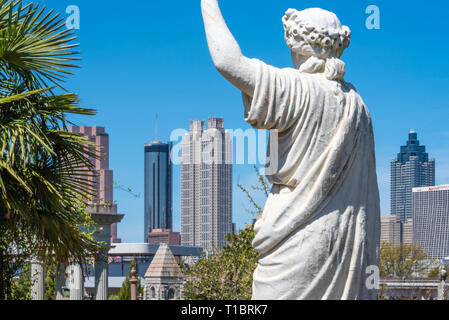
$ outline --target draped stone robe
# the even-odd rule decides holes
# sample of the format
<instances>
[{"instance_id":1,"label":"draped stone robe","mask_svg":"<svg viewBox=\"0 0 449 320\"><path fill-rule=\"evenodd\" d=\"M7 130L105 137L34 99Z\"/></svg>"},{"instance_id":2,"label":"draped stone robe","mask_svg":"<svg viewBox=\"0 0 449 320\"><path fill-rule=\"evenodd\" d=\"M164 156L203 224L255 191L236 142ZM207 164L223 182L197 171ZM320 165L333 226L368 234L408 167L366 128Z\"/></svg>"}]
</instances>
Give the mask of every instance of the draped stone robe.
<instances>
[{"instance_id":1,"label":"draped stone robe","mask_svg":"<svg viewBox=\"0 0 449 320\"><path fill-rule=\"evenodd\" d=\"M258 65L256 85L253 97L243 94L246 121L257 129L277 130L277 139L270 142L268 164L278 166L266 177L274 185L262 215L255 224L255 238L253 246L260 254L260 259L254 275L253 300L352 299L377 299L377 291L365 286L368 279L367 266L378 265L380 225L379 195L376 175L373 131L369 112L353 86L347 83L327 80L323 73L304 73L292 68L278 69L255 59L254 63Z\"/></svg>"}]
</instances>

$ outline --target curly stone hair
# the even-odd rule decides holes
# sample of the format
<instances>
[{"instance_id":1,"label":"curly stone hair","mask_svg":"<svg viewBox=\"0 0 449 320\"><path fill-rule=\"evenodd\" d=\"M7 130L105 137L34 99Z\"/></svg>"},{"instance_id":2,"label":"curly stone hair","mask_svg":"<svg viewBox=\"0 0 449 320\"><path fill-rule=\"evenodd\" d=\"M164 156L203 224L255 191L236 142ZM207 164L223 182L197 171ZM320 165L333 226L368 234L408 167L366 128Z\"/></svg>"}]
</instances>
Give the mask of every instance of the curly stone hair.
<instances>
[{"instance_id":1,"label":"curly stone hair","mask_svg":"<svg viewBox=\"0 0 449 320\"><path fill-rule=\"evenodd\" d=\"M300 54L304 54L304 46L309 45L312 49L314 53L306 63L301 67L301 71L308 72L325 72L328 79L333 80L343 80L345 73L345 63L339 59L342 55L345 49L349 47L352 34L348 26L342 26L335 14L321 9L310 9L302 11L298 11L294 9L289 9L283 18L283 23L285 31L285 39L288 46L293 52ZM313 13L320 19L307 19L304 13L308 14ZM318 22L312 20L320 20Z\"/></svg>"}]
</instances>

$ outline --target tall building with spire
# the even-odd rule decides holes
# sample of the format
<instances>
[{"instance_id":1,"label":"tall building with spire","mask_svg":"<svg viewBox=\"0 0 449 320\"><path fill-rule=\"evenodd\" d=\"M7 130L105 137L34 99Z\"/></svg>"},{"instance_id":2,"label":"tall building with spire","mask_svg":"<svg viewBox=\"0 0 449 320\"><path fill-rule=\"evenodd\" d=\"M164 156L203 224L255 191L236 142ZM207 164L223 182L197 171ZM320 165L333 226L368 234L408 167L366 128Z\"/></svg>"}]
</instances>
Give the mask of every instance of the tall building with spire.
<instances>
[{"instance_id":1,"label":"tall building with spire","mask_svg":"<svg viewBox=\"0 0 449 320\"><path fill-rule=\"evenodd\" d=\"M409 134L409 138L405 146L401 146L400 151L396 158L391 160L391 214L400 216L400 222L405 222L409 219L413 219L413 211L412 192L413 188L431 186L435 186L435 160L429 157L425 146L420 144L416 132L412 129Z\"/></svg>"},{"instance_id":2,"label":"tall building with spire","mask_svg":"<svg viewBox=\"0 0 449 320\"><path fill-rule=\"evenodd\" d=\"M226 243L225 236L232 232L232 141L229 134L225 130L223 126L224 120L219 118L209 118L207 131L204 121L190 121L190 132L184 136L181 148L182 155L181 166L181 245L198 246L206 250L212 249L213 246L223 247Z\"/></svg>"},{"instance_id":3,"label":"tall building with spire","mask_svg":"<svg viewBox=\"0 0 449 320\"><path fill-rule=\"evenodd\" d=\"M144 190L145 195L144 204L144 242L148 242L148 237L151 232L156 229L167 231L172 231L172 166L171 157L172 143L165 144L159 141L154 141L145 145L144 150L145 171L144 176Z\"/></svg>"}]
</instances>

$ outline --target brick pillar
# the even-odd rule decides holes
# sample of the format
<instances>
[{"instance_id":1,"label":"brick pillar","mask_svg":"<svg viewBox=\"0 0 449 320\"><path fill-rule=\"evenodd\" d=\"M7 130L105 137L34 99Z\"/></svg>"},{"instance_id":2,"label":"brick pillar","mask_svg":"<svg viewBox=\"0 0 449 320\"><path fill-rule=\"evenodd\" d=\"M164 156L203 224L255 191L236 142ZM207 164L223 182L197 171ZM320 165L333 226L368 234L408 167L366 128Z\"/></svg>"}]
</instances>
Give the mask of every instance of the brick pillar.
<instances>
[{"instance_id":1,"label":"brick pillar","mask_svg":"<svg viewBox=\"0 0 449 320\"><path fill-rule=\"evenodd\" d=\"M136 277L136 270L133 268L131 271L130 288L131 296L131 300L137 300L137 288L138 280Z\"/></svg>"}]
</instances>

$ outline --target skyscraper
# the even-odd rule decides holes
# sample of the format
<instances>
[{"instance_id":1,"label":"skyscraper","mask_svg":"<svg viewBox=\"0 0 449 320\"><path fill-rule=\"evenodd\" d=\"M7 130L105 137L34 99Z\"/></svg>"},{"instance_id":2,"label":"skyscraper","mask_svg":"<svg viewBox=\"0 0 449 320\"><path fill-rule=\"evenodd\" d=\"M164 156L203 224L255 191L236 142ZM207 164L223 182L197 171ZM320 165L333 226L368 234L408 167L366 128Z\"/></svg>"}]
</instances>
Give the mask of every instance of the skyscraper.
<instances>
[{"instance_id":1,"label":"skyscraper","mask_svg":"<svg viewBox=\"0 0 449 320\"><path fill-rule=\"evenodd\" d=\"M399 245L401 242L402 225L400 221L400 217L396 215L391 215L387 216L381 216L381 242L387 242L394 245Z\"/></svg>"},{"instance_id":2,"label":"skyscraper","mask_svg":"<svg viewBox=\"0 0 449 320\"><path fill-rule=\"evenodd\" d=\"M413 244L413 219L411 218L409 219L408 219L403 223L402 224L402 242L408 244Z\"/></svg>"},{"instance_id":3,"label":"skyscraper","mask_svg":"<svg viewBox=\"0 0 449 320\"><path fill-rule=\"evenodd\" d=\"M98 152L101 152L101 159L96 159L89 157L90 160L93 165L95 177L91 177L90 179L95 189L95 197L90 201L88 210L90 214L98 212L103 213L117 214L117 204L114 203L113 196L113 172L109 167L109 136L106 132L104 127L91 127L83 126L81 127L73 126L68 128L68 132L76 133L83 136L98 146ZM117 235L117 223L111 224L111 243L120 243L121 239Z\"/></svg>"},{"instance_id":4,"label":"skyscraper","mask_svg":"<svg viewBox=\"0 0 449 320\"><path fill-rule=\"evenodd\" d=\"M156 140L146 145L144 149L145 167L144 187L145 191L144 208L144 241L148 243L148 235L155 229L160 229L170 231L172 230L172 168L171 155L172 143L165 144Z\"/></svg>"},{"instance_id":5,"label":"skyscraper","mask_svg":"<svg viewBox=\"0 0 449 320\"><path fill-rule=\"evenodd\" d=\"M399 244L404 243L413 244L413 224L412 219L408 219L402 223L400 220L400 215L391 215L387 216L381 216L381 242L388 242L394 245L401 245Z\"/></svg>"},{"instance_id":6,"label":"skyscraper","mask_svg":"<svg viewBox=\"0 0 449 320\"><path fill-rule=\"evenodd\" d=\"M204 127L205 121L190 121L190 132L184 136L182 144L181 189L181 245L199 246L207 250L211 249L213 245L220 247L225 245L225 235L232 233L232 141L228 133L223 128L223 119L215 118L209 118L207 131Z\"/></svg>"},{"instance_id":7,"label":"skyscraper","mask_svg":"<svg viewBox=\"0 0 449 320\"><path fill-rule=\"evenodd\" d=\"M391 160L391 214L400 216L402 222L412 218L412 189L416 187L432 186L435 185L435 160L430 158L426 150L425 146L421 146L419 140L417 140L417 134L413 129L409 134L409 138L405 146L401 146L400 152L396 158Z\"/></svg>"},{"instance_id":8,"label":"skyscraper","mask_svg":"<svg viewBox=\"0 0 449 320\"><path fill-rule=\"evenodd\" d=\"M427 252L431 258L438 259L444 259L449 256L449 185L448 186L413 188L413 239L414 244L421 246L425 252Z\"/></svg>"}]
</instances>

